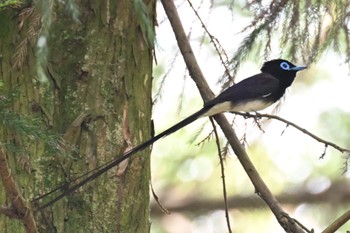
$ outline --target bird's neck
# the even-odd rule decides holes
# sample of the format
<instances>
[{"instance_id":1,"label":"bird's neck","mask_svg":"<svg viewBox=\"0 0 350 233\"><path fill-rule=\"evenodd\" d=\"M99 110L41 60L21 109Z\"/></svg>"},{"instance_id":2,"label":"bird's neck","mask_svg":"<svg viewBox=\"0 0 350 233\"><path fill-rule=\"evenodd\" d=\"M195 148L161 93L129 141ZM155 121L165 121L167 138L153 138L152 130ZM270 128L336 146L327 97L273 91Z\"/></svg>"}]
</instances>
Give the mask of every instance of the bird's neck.
<instances>
[{"instance_id":1,"label":"bird's neck","mask_svg":"<svg viewBox=\"0 0 350 233\"><path fill-rule=\"evenodd\" d=\"M281 80L280 84L280 88L277 90L272 98L276 101L282 97L285 93L287 88L292 85L293 80L289 82L286 79L283 83Z\"/></svg>"},{"instance_id":2,"label":"bird's neck","mask_svg":"<svg viewBox=\"0 0 350 233\"><path fill-rule=\"evenodd\" d=\"M281 86L285 88L288 88L293 83L294 79L294 77L292 78L287 78L281 81Z\"/></svg>"}]
</instances>

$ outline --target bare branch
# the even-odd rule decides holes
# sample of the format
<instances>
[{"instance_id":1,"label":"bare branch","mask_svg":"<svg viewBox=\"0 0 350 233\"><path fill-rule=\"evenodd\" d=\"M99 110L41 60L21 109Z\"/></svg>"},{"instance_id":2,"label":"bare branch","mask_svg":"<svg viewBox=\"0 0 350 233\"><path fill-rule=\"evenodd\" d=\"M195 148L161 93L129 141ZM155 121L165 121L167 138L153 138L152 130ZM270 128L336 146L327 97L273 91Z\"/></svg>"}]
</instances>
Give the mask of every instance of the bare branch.
<instances>
[{"instance_id":1,"label":"bare branch","mask_svg":"<svg viewBox=\"0 0 350 233\"><path fill-rule=\"evenodd\" d=\"M348 210L348 211L338 218L329 226L323 231L321 232L324 233L332 233L336 231L343 225L348 221L350 220L350 210Z\"/></svg>"},{"instance_id":2,"label":"bare branch","mask_svg":"<svg viewBox=\"0 0 350 233\"><path fill-rule=\"evenodd\" d=\"M11 174L10 168L8 166L7 160L5 155L4 155L2 146L0 144L0 175L4 188L14 207L12 213L17 213L13 216L16 218L20 218L25 228L27 233L34 233L38 232L36 227L36 223L33 216L32 212L30 208L21 194ZM2 208L1 212L10 216L10 210Z\"/></svg>"},{"instance_id":3,"label":"bare branch","mask_svg":"<svg viewBox=\"0 0 350 233\"><path fill-rule=\"evenodd\" d=\"M346 181L341 182L335 182L322 192L316 193L309 191L307 187L302 186L292 192L282 193L276 196L280 203L294 208L304 203L313 204L323 204L332 203L332 206L339 207L350 204L350 190ZM222 204L222 199L200 199L193 197L184 196L174 200L174 198L163 203L171 212L183 212L185 213L189 211L203 213L213 211L221 208ZM227 201L229 209L243 209L247 210L254 209L263 209L267 207L261 199L255 195L237 195L235 196L229 196ZM163 214L155 204L151 205L152 215L158 215ZM169 196L169 193L165 192L160 198Z\"/></svg>"},{"instance_id":4,"label":"bare branch","mask_svg":"<svg viewBox=\"0 0 350 233\"><path fill-rule=\"evenodd\" d=\"M171 213L160 201L158 196L155 192L153 187L152 182L150 184L153 197L155 200L155 201L160 209L162 210L162 212L168 215L172 214Z\"/></svg>"},{"instance_id":5,"label":"bare branch","mask_svg":"<svg viewBox=\"0 0 350 233\"><path fill-rule=\"evenodd\" d=\"M18 214L13 208L5 206L0 206L0 213L10 218L19 219L21 218Z\"/></svg>"},{"instance_id":6,"label":"bare branch","mask_svg":"<svg viewBox=\"0 0 350 233\"><path fill-rule=\"evenodd\" d=\"M350 153L350 149L348 149L341 147L334 143L323 139L319 137L305 129L292 122L289 121L281 117L274 115L266 114L254 113L256 114L248 113L235 112L233 113L242 116L246 118L252 118L256 119L263 118L274 119L282 122L287 124L287 126L285 127L291 126L314 139L319 142L324 144L325 146L325 150L326 150L328 146L332 147L342 153ZM324 158L322 157L324 156L326 151L324 151L320 158Z\"/></svg>"},{"instance_id":7,"label":"bare branch","mask_svg":"<svg viewBox=\"0 0 350 233\"><path fill-rule=\"evenodd\" d=\"M216 143L218 151L218 154L220 162L222 181L223 189L223 193L225 209L225 215L228 229L229 233L232 233L232 229L231 228L229 212L228 207L227 196L226 185L224 168L224 164L223 157L221 153L219 137L218 135L214 121L212 117L210 117L210 120L212 124L214 133L215 133Z\"/></svg>"},{"instance_id":8,"label":"bare branch","mask_svg":"<svg viewBox=\"0 0 350 233\"><path fill-rule=\"evenodd\" d=\"M220 114L213 117L217 121L242 165L256 189L256 191L263 200L267 203L282 227L284 228L286 232L296 232L294 233L304 232L303 230L288 218L280 205L261 178L254 166L250 160L248 155L244 149L231 126L223 114ZM161 0L163 6L173 29L177 42L190 74L197 86L204 101L208 101L214 97L213 93L210 89L199 67L191 47L185 33L175 6L173 1Z\"/></svg>"}]
</instances>

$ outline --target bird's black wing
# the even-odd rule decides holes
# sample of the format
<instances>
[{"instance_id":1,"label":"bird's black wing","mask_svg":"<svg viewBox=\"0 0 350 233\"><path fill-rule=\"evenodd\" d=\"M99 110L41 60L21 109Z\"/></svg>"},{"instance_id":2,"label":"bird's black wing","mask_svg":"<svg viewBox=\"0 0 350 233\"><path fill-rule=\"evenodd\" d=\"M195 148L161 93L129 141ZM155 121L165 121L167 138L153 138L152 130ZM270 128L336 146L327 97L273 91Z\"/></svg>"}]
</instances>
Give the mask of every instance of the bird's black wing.
<instances>
[{"instance_id":1,"label":"bird's black wing","mask_svg":"<svg viewBox=\"0 0 350 233\"><path fill-rule=\"evenodd\" d=\"M256 99L261 98L268 97L272 98L276 92L278 92L280 85L280 81L269 74L265 73L261 73L256 75L255 75L243 80L240 82L228 88L220 94L215 98L205 104L206 107L210 107L223 102L230 101L234 104L238 104L242 102Z\"/></svg>"}]
</instances>

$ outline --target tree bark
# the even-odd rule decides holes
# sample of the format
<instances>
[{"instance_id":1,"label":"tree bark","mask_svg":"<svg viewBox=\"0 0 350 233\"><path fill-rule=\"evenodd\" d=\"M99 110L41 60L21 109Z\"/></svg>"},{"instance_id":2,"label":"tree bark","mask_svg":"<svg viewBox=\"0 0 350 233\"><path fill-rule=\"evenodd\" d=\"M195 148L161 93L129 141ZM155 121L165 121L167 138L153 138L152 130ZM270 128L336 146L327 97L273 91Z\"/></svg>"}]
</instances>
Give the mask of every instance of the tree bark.
<instances>
[{"instance_id":1,"label":"tree bark","mask_svg":"<svg viewBox=\"0 0 350 233\"><path fill-rule=\"evenodd\" d=\"M47 146L40 142L34 144L5 128L1 128L0 142L17 142L23 146L28 146L28 169L21 168L18 154L6 150L5 154L13 171L12 176L18 183L26 199L45 193L58 185L109 161L129 148L138 144L151 136L152 46L147 39L135 10L135 1L124 0L118 1L93 1L80 1L76 9L79 13L78 22L67 10L67 6L55 1L51 9L52 21L46 34L40 34L46 30L44 25L34 25L36 17L43 18L44 11L37 7L21 9L29 12L24 21L16 11L8 11L0 14L1 27L0 32L1 74L4 84L4 96L16 91L20 92L11 109L21 114L40 119L44 128L61 135L65 141L66 155L49 154ZM125 168L114 169L48 209L36 213L35 217L39 231L44 232L149 232L149 183L150 177L149 150L144 150L141 156L136 156L129 161ZM0 228L7 232L22 232L23 227L13 220L1 214L0 219ZM36 53L36 44L31 41L39 38L47 40L47 59L42 59L42 54ZM149 0L144 2L148 12L149 21L153 23L154 7L155 1ZM0 205L5 203L10 204L6 193L0 188ZM32 33L31 28L37 30L37 35ZM24 54L20 61L19 51Z\"/></svg>"}]
</instances>

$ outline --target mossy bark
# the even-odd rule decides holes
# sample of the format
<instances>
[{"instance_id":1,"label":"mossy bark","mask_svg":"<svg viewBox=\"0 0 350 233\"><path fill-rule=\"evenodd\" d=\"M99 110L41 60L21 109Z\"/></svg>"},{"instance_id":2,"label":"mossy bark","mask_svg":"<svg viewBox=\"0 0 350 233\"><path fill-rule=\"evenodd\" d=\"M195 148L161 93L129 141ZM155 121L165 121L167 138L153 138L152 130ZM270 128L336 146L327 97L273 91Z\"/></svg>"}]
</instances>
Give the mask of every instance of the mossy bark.
<instances>
[{"instance_id":1,"label":"mossy bark","mask_svg":"<svg viewBox=\"0 0 350 233\"><path fill-rule=\"evenodd\" d=\"M25 57L19 67L15 68L13 59L19 43L26 38L31 21L27 20L19 32L16 12L0 12L1 30L0 28L1 78L4 83L3 91L4 95L11 93L15 90L20 91L12 109L22 114L42 119L42 127L64 136L62 137L76 148L65 156L47 154L45 146L40 142L28 145L30 156L28 160L31 168L27 171L20 166L19 156L14 152L6 152L7 157L13 170L13 175L23 190L24 197L28 199L53 188L61 182L77 176L111 160L126 150L128 146L126 141L130 140L134 146L151 137L151 121L152 49L145 40L137 17L134 11L134 2L129 0L113 1L94 1L79 1L80 22L74 22L63 5L57 3L54 7L54 17L47 37L48 57L43 70L48 79L42 80L37 76L35 46L28 41ZM130 159L124 172L120 174L114 169L41 213L35 215L39 231L48 232L149 232L149 184L150 176L149 149ZM0 228L7 232L24 232L20 223L0 215ZM2 128L0 138L2 142L17 140L17 136ZM0 188L0 206L8 202L5 192ZM154 1L145 1L151 17L154 13ZM23 139L22 145L27 142Z\"/></svg>"}]
</instances>

